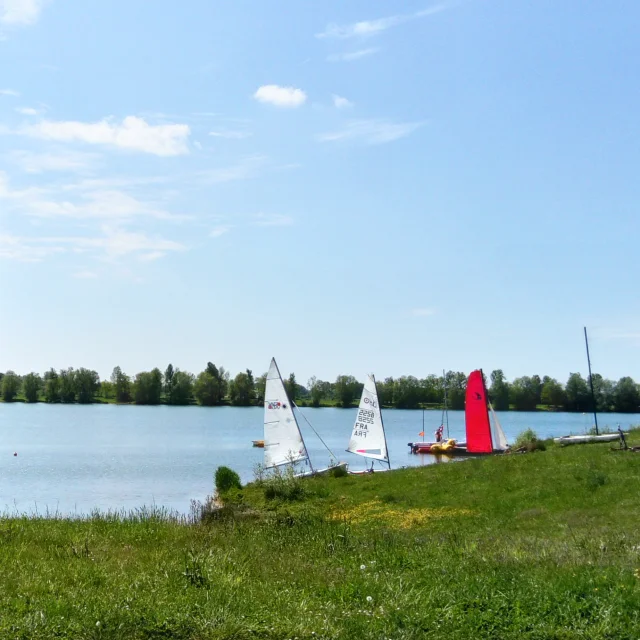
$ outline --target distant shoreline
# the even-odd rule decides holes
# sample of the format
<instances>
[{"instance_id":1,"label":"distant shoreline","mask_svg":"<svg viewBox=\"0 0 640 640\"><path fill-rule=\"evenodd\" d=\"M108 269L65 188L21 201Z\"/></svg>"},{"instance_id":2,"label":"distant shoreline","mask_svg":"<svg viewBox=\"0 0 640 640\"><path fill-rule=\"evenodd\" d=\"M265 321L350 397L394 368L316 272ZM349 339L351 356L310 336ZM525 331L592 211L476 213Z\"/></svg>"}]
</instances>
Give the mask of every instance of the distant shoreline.
<instances>
[{"instance_id":1,"label":"distant shoreline","mask_svg":"<svg viewBox=\"0 0 640 640\"><path fill-rule=\"evenodd\" d=\"M221 408L260 408L264 405L260 403L248 405L234 405L229 402L225 402L217 405L202 405L195 402L184 404L171 404L163 402L153 404L121 403L116 402L112 399L97 399L90 403L68 402L70 403L58 402L49 403L43 400L30 403L23 398L17 398L9 403L1 399L0 404L39 405L64 406L86 406L107 405L145 407L158 406L183 408L188 407L199 407L212 409ZM593 412L569 411L562 407L551 407L547 405L538 405L535 410L517 410L512 407L498 411L500 413L506 412L521 413L565 413L589 415ZM359 405L354 403L346 407L333 403L324 402L315 408L305 400L301 400L295 404L302 409L324 409L328 408L337 409L357 409ZM442 412L442 406L429 405L416 407L398 407L382 405L384 411L417 411ZM598 410L598 414L615 414L640 415L640 411L631 412L611 411L604 411ZM463 409L447 409L451 412L464 411Z\"/></svg>"}]
</instances>

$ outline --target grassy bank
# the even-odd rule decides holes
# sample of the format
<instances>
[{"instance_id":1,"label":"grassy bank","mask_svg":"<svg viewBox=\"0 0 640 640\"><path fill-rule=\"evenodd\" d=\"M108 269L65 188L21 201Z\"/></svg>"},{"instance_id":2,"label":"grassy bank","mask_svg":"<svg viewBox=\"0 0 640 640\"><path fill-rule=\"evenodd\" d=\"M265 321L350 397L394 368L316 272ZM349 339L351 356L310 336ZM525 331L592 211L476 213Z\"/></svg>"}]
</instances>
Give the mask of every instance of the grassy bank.
<instances>
[{"instance_id":1,"label":"grassy bank","mask_svg":"<svg viewBox=\"0 0 640 640\"><path fill-rule=\"evenodd\" d=\"M85 520L7 518L0 520L0 638L460 638L637 638L640 633L640 503L640 454L611 452L608 444L550 448L544 452L479 459L362 477L320 478L274 487L251 485L234 496L234 503L206 523L185 524L162 515L98 516Z\"/></svg>"}]
</instances>

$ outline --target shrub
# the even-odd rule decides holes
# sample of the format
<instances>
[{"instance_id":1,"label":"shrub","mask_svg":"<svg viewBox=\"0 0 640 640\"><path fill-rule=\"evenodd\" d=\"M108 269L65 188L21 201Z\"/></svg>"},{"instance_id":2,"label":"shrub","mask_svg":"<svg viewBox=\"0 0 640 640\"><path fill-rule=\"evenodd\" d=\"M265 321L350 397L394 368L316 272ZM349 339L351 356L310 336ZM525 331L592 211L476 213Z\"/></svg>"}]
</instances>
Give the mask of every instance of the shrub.
<instances>
[{"instance_id":1,"label":"shrub","mask_svg":"<svg viewBox=\"0 0 640 640\"><path fill-rule=\"evenodd\" d=\"M349 474L348 473L347 469L343 466L339 466L337 465L330 469L329 473L330 477L336 478L345 477Z\"/></svg>"},{"instance_id":2,"label":"shrub","mask_svg":"<svg viewBox=\"0 0 640 640\"><path fill-rule=\"evenodd\" d=\"M528 452L532 452L537 450L542 451L547 450L544 442L539 439L535 431L529 428L519 434L516 439L514 445L514 450L523 449Z\"/></svg>"},{"instance_id":3,"label":"shrub","mask_svg":"<svg viewBox=\"0 0 640 640\"><path fill-rule=\"evenodd\" d=\"M225 466L222 466L217 468L215 475L215 484L218 495L221 495L234 488L238 490L242 488L239 475L231 469Z\"/></svg>"},{"instance_id":4,"label":"shrub","mask_svg":"<svg viewBox=\"0 0 640 640\"><path fill-rule=\"evenodd\" d=\"M305 497L305 491L300 478L296 478L293 467L287 467L283 472L278 468L275 469L273 474L264 480L264 495L267 500L279 499L285 501L293 501L300 500Z\"/></svg>"}]
</instances>

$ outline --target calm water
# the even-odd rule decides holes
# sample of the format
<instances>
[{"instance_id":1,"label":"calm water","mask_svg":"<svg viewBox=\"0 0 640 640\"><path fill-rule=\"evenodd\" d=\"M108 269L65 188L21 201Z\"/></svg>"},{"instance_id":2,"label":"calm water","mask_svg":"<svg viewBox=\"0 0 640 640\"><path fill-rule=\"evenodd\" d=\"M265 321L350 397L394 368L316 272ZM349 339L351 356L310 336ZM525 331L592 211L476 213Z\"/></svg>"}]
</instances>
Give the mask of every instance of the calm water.
<instances>
[{"instance_id":1,"label":"calm water","mask_svg":"<svg viewBox=\"0 0 640 640\"><path fill-rule=\"evenodd\" d=\"M262 438L263 409L259 408L144 407L105 405L26 405L20 404L0 404L0 511L86 513L93 509L129 509L154 504L187 513L191 499L202 500L213 491L213 472L218 465L227 465L238 471L244 481L252 479L254 465L262 461L263 450L251 447L251 440ZM556 413L508 413L499 413L501 424L510 441L525 428L531 427L544 437L584 432L593 425L591 415ZM417 456L409 453L407 442L421 439L417 434L422 428L422 411L387 410L384 415L392 467L435 463L433 456ZM352 468L362 468L365 460L344 452L357 410L325 409L302 409L303 413L339 458L350 462ZM329 455L304 419L299 419L300 425L314 466L327 466ZM600 426L621 424L623 428L640 423L640 415L604 414L598 417ZM464 440L464 412L449 412L450 436ZM440 422L440 412L428 411L425 415L426 435L428 440Z\"/></svg>"}]
</instances>

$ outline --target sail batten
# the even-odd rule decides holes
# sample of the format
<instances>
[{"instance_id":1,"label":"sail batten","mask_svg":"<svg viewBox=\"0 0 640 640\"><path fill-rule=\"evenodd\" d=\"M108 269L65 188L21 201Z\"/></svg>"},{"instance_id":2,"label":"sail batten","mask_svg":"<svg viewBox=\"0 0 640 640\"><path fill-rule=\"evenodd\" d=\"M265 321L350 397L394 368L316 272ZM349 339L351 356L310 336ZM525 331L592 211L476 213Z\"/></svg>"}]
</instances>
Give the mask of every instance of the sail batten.
<instances>
[{"instance_id":1,"label":"sail batten","mask_svg":"<svg viewBox=\"0 0 640 640\"><path fill-rule=\"evenodd\" d=\"M376 385L373 376L368 375L365 381L356 418L348 446L347 451L364 457L388 462L388 451Z\"/></svg>"},{"instance_id":2,"label":"sail batten","mask_svg":"<svg viewBox=\"0 0 640 640\"><path fill-rule=\"evenodd\" d=\"M308 455L301 433L279 371L275 359L272 359L266 379L264 407L264 460L266 469L307 459Z\"/></svg>"}]
</instances>

